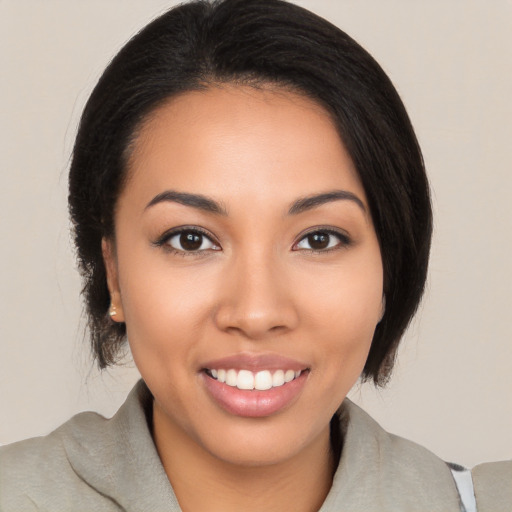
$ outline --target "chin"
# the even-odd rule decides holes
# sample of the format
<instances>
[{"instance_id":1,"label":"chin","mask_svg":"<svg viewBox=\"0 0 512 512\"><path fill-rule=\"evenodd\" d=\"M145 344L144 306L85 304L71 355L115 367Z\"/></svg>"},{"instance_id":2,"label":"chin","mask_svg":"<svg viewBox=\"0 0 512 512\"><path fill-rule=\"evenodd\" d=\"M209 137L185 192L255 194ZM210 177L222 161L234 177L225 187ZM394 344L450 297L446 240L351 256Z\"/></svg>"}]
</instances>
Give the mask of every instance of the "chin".
<instances>
[{"instance_id":1,"label":"chin","mask_svg":"<svg viewBox=\"0 0 512 512\"><path fill-rule=\"evenodd\" d=\"M308 446L312 448L321 445L329 446L330 429L328 420L326 426L318 429L311 425L310 428L302 429L297 428L300 423L300 418L289 422L281 421L270 418L244 419L245 425L240 425L241 421L235 421L236 425L231 425L222 434L210 431L201 441L203 448L213 457L225 463L247 468L277 465L285 463L295 458L301 453L308 451ZM302 421L302 427L306 426Z\"/></svg>"}]
</instances>

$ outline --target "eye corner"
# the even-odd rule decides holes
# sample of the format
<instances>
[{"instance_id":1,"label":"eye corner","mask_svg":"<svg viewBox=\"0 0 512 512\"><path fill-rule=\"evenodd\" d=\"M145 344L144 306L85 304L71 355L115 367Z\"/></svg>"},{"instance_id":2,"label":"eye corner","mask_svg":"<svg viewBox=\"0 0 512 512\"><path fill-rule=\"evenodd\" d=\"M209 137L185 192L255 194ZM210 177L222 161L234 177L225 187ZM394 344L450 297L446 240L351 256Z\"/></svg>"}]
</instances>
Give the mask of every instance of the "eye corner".
<instances>
[{"instance_id":1,"label":"eye corner","mask_svg":"<svg viewBox=\"0 0 512 512\"><path fill-rule=\"evenodd\" d=\"M168 230L150 244L154 247L161 248L168 252L183 256L202 256L211 251L217 252L222 250L222 249L216 238L209 231L197 226L180 226ZM188 240L182 237L188 234Z\"/></svg>"},{"instance_id":2,"label":"eye corner","mask_svg":"<svg viewBox=\"0 0 512 512\"><path fill-rule=\"evenodd\" d=\"M312 228L301 234L296 242L292 245L292 251L303 251L313 253L325 253L349 247L353 243L351 238L348 233L336 228L317 226L319 227Z\"/></svg>"}]
</instances>

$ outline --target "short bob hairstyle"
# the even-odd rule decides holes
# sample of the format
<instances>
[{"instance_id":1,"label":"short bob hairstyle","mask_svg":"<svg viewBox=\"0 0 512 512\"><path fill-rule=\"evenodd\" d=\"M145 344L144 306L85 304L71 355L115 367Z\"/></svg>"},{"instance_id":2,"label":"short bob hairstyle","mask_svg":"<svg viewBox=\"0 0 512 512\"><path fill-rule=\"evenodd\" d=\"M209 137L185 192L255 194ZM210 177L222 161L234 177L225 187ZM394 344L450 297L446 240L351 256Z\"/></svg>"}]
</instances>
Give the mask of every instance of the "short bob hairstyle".
<instances>
[{"instance_id":1,"label":"short bob hairstyle","mask_svg":"<svg viewBox=\"0 0 512 512\"><path fill-rule=\"evenodd\" d=\"M93 351L100 369L114 363L126 338L126 325L112 322L107 315L110 300L101 248L102 237L115 238L114 209L126 178L126 168L131 146L143 121L169 98L181 93L230 83L253 87L273 86L305 95L329 111L364 186L381 251L384 275L385 313L376 329L362 378L383 385L389 377L399 341L417 308L425 287L432 228L432 216L429 189L420 149L405 108L390 80L372 57L343 31L309 11L282 0L195 0L171 9L150 23L126 44L108 66L92 93L83 112L74 148L69 178L69 205Z\"/></svg>"}]
</instances>

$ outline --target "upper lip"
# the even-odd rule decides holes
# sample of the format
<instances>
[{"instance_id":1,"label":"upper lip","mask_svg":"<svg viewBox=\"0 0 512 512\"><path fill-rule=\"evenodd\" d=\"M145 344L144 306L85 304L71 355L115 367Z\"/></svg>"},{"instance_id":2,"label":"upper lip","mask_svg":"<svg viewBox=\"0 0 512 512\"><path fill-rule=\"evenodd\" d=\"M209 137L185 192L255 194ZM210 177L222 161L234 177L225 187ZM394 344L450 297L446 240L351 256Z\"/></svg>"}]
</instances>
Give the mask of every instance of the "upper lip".
<instances>
[{"instance_id":1,"label":"upper lip","mask_svg":"<svg viewBox=\"0 0 512 512\"><path fill-rule=\"evenodd\" d=\"M221 369L250 370L254 372L265 370L291 370L298 371L307 369L308 365L303 362L282 355L269 353L261 354L240 353L209 361L202 365L202 369Z\"/></svg>"}]
</instances>

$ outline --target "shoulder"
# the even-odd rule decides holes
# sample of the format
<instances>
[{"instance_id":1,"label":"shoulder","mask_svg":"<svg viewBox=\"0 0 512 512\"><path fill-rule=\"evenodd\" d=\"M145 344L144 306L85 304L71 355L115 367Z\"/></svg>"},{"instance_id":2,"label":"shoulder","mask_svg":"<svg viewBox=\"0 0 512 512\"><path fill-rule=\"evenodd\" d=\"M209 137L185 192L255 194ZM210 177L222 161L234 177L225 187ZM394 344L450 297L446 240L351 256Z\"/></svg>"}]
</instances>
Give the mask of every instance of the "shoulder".
<instances>
[{"instance_id":1,"label":"shoulder","mask_svg":"<svg viewBox=\"0 0 512 512\"><path fill-rule=\"evenodd\" d=\"M342 510L364 510L368 512L375 511L439 512L460 511L460 501L456 486L450 470L446 463L427 449L413 442L387 432L365 412L349 400L345 400L339 412L344 441L341 459L334 479L332 494L337 495ZM326 510L339 510L334 507L336 500L330 497L333 506Z\"/></svg>"},{"instance_id":2,"label":"shoulder","mask_svg":"<svg viewBox=\"0 0 512 512\"><path fill-rule=\"evenodd\" d=\"M73 461L77 446L83 441L86 446L88 440L94 439L97 433L108 420L95 413L81 413L70 420L49 435L22 441L0 448L0 485L2 490L0 498L1 511L20 510L36 510L47 508L54 510L57 504L53 500L60 495L58 510L66 510L66 497L79 496L87 496L86 500L90 505L97 501L97 497L73 466Z\"/></svg>"},{"instance_id":3,"label":"shoulder","mask_svg":"<svg viewBox=\"0 0 512 512\"><path fill-rule=\"evenodd\" d=\"M488 512L512 510L512 460L480 464L473 468L472 472L474 491L479 512Z\"/></svg>"},{"instance_id":4,"label":"shoulder","mask_svg":"<svg viewBox=\"0 0 512 512\"><path fill-rule=\"evenodd\" d=\"M19 442L0 448L0 508L1 512L40 510L75 512L98 510L106 511L135 510L158 510L167 508L162 504L175 501L171 488L156 452L147 421L147 414L152 405L152 398L141 380L132 391L123 405L113 417L108 419L91 412L78 414L47 436Z\"/></svg>"}]
</instances>

